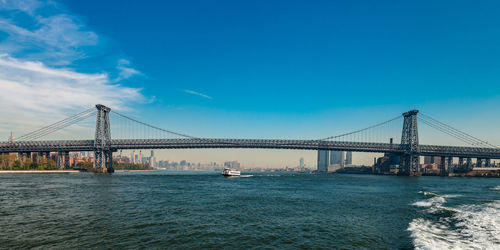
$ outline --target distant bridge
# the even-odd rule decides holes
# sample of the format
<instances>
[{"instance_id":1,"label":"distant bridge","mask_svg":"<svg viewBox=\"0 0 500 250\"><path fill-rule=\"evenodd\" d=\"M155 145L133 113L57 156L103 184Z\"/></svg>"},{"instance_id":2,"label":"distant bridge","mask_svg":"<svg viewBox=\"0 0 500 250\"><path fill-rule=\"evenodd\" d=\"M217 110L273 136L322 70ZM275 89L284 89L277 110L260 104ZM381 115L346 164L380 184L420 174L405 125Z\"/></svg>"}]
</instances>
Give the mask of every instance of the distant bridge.
<instances>
[{"instance_id":1,"label":"distant bridge","mask_svg":"<svg viewBox=\"0 0 500 250\"><path fill-rule=\"evenodd\" d=\"M490 167L490 159L500 159L500 149L490 144L428 117L423 118L424 123L465 142L479 146L451 146L423 145L418 143L417 117L418 111L412 110L388 121L360 130L336 136L318 140L250 139L232 139L198 138L162 129L139 121L116 112L116 115L148 128L180 137L176 138L120 139L111 139L111 132L109 115L112 109L102 105L96 105L96 110L88 110L43 128L19 137L18 141L0 142L0 153L26 153L37 152L41 154L51 152L57 152L67 160L69 152L88 151L94 152L94 167L98 172L112 171L112 153L124 149L178 149L201 148L249 148L272 149L325 150L383 153L391 153L401 156L400 171L401 175L419 175L419 156L434 156L441 157L442 171L449 171L453 157L458 157L461 163L465 159L469 162L471 158L477 158L478 166ZM350 136L361 133L396 120L400 117L404 117L401 143L388 143L353 141L345 140ZM69 126L89 117L95 113L97 114L95 134L94 140L54 140L42 141L37 139ZM342 140L334 140L338 138L345 138Z\"/></svg>"}]
</instances>

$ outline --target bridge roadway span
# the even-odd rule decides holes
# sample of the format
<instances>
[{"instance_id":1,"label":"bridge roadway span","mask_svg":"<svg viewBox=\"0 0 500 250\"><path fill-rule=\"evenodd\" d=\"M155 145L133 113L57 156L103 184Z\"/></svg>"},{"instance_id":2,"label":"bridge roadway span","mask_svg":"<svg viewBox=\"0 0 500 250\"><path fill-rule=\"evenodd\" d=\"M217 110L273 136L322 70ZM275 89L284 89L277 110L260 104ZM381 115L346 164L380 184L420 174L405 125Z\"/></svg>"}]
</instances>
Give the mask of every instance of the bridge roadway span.
<instances>
[{"instance_id":1,"label":"bridge roadway span","mask_svg":"<svg viewBox=\"0 0 500 250\"><path fill-rule=\"evenodd\" d=\"M386 153L392 153L401 154L405 153L405 145L384 143L347 142L312 140L256 139L219 139L201 138L199 139L117 139L111 141L110 150L115 151L122 149L177 149L200 148L249 148L272 149L322 150L331 150L361 152ZM19 153L28 152L64 152L95 151L94 140L51 140L53 141L0 142L0 153L8 153L15 152ZM456 146L418 145L418 154L424 156L436 156L493 159L500 159L500 149L496 148L462 147Z\"/></svg>"}]
</instances>

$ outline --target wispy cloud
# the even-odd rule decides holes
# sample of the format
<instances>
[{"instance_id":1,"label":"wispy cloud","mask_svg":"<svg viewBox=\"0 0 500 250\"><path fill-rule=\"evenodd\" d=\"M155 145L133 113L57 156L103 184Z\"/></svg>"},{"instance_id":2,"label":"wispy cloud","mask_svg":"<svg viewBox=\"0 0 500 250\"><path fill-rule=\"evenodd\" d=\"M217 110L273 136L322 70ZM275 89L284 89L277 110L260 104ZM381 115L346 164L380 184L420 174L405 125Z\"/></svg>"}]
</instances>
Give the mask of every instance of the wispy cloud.
<instances>
[{"instance_id":1,"label":"wispy cloud","mask_svg":"<svg viewBox=\"0 0 500 250\"><path fill-rule=\"evenodd\" d=\"M117 68L119 71L118 77L114 80L117 81L119 81L125 79L127 79L133 76L137 75L141 75L141 72L131 67L130 66L130 61L129 61L125 59L121 59L118 61L118 65Z\"/></svg>"},{"instance_id":2,"label":"wispy cloud","mask_svg":"<svg viewBox=\"0 0 500 250\"><path fill-rule=\"evenodd\" d=\"M46 2L34 0L21 1L17 0L0 0L0 30L8 35L0 38L0 122L0 136L4 132L13 128L26 132L37 127L40 120L53 121L82 110L98 103L110 106L114 109L129 109L133 103L145 101L140 89L123 86L121 81L141 74L138 70L133 68L128 60L124 59L117 60L116 71L112 72L81 73L74 65L75 61L93 56L91 52L104 49L99 43L99 38L97 34L86 26L84 22L70 13L53 1Z\"/></svg>"},{"instance_id":3,"label":"wispy cloud","mask_svg":"<svg viewBox=\"0 0 500 250\"><path fill-rule=\"evenodd\" d=\"M199 96L209 99L213 99L212 97L202 93L191 90L185 89L184 92L190 94Z\"/></svg>"},{"instance_id":4,"label":"wispy cloud","mask_svg":"<svg viewBox=\"0 0 500 250\"><path fill-rule=\"evenodd\" d=\"M0 4L0 10L6 11L10 10L13 14L6 17L0 17L0 30L9 35L0 42L0 51L15 56L22 57L26 59L43 61L52 65L66 65L76 60L84 58L87 56L85 52L86 47L98 45L98 37L96 33L86 29L84 24L77 18L65 13L59 13L48 16L37 15L37 6L44 6L43 2L31 1L32 7L28 9L27 4L22 5L8 4L4 5ZM17 17L28 17L29 22L17 20Z\"/></svg>"}]
</instances>

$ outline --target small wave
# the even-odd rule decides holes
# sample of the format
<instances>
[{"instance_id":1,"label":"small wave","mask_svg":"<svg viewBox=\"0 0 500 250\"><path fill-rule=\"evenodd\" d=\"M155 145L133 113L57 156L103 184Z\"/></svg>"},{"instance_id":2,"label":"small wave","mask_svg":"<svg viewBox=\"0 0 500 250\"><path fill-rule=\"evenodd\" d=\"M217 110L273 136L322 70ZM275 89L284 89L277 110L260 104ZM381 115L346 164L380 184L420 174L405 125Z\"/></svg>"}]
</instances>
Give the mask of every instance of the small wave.
<instances>
[{"instance_id":1,"label":"small wave","mask_svg":"<svg viewBox=\"0 0 500 250\"><path fill-rule=\"evenodd\" d=\"M446 198L451 198L461 196L459 195L449 194L440 196L437 194L430 192L419 191L418 194L422 194L427 198L424 200L418 201L413 203L412 205L414 206L421 207L439 207L446 202Z\"/></svg>"},{"instance_id":2,"label":"small wave","mask_svg":"<svg viewBox=\"0 0 500 250\"><path fill-rule=\"evenodd\" d=\"M446 200L442 197L437 196L426 200L424 200L415 202L412 204L413 206L422 207L430 207L440 205L446 202Z\"/></svg>"},{"instance_id":3,"label":"small wave","mask_svg":"<svg viewBox=\"0 0 500 250\"><path fill-rule=\"evenodd\" d=\"M500 186L496 186L494 187L489 188L492 190L500 191Z\"/></svg>"},{"instance_id":4,"label":"small wave","mask_svg":"<svg viewBox=\"0 0 500 250\"><path fill-rule=\"evenodd\" d=\"M419 191L418 193L423 195L427 198L424 200L418 201L413 203L412 205L414 206L421 207L429 207L438 206L446 202L445 198L434 193L430 192Z\"/></svg>"},{"instance_id":5,"label":"small wave","mask_svg":"<svg viewBox=\"0 0 500 250\"><path fill-rule=\"evenodd\" d=\"M500 249L500 217L496 215L500 212L500 201L495 201L491 203L479 205L466 205L453 209L456 212L450 217L443 217L436 221L433 221L422 218L415 218L409 225L407 230L411 232L411 236L413 239L413 243L416 249Z\"/></svg>"},{"instance_id":6,"label":"small wave","mask_svg":"<svg viewBox=\"0 0 500 250\"><path fill-rule=\"evenodd\" d=\"M246 178L251 177L254 175L240 175L241 178Z\"/></svg>"},{"instance_id":7,"label":"small wave","mask_svg":"<svg viewBox=\"0 0 500 250\"><path fill-rule=\"evenodd\" d=\"M425 195L424 196L429 198L437 196L437 194L430 192L420 191L417 193L421 194Z\"/></svg>"}]
</instances>

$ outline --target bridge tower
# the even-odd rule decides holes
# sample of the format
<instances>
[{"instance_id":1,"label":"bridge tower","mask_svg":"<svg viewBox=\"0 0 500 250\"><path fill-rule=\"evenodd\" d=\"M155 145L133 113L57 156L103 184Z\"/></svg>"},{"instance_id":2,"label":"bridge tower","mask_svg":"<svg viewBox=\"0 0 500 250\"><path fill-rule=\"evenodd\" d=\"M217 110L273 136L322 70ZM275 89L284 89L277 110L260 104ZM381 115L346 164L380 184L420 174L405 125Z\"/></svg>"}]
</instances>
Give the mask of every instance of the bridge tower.
<instances>
[{"instance_id":1,"label":"bridge tower","mask_svg":"<svg viewBox=\"0 0 500 250\"><path fill-rule=\"evenodd\" d=\"M400 170L399 174L407 176L416 176L420 175L419 152L418 131L417 122L417 118L418 110L412 110L402 114L404 118L403 131L402 129L401 145L405 151L401 157L400 166Z\"/></svg>"},{"instance_id":2,"label":"bridge tower","mask_svg":"<svg viewBox=\"0 0 500 250\"><path fill-rule=\"evenodd\" d=\"M95 134L94 147L94 170L102 173L106 172L110 173L114 172L112 165L111 133L110 128L109 114L111 110L110 108L100 104L96 105L97 110L97 114Z\"/></svg>"}]
</instances>

